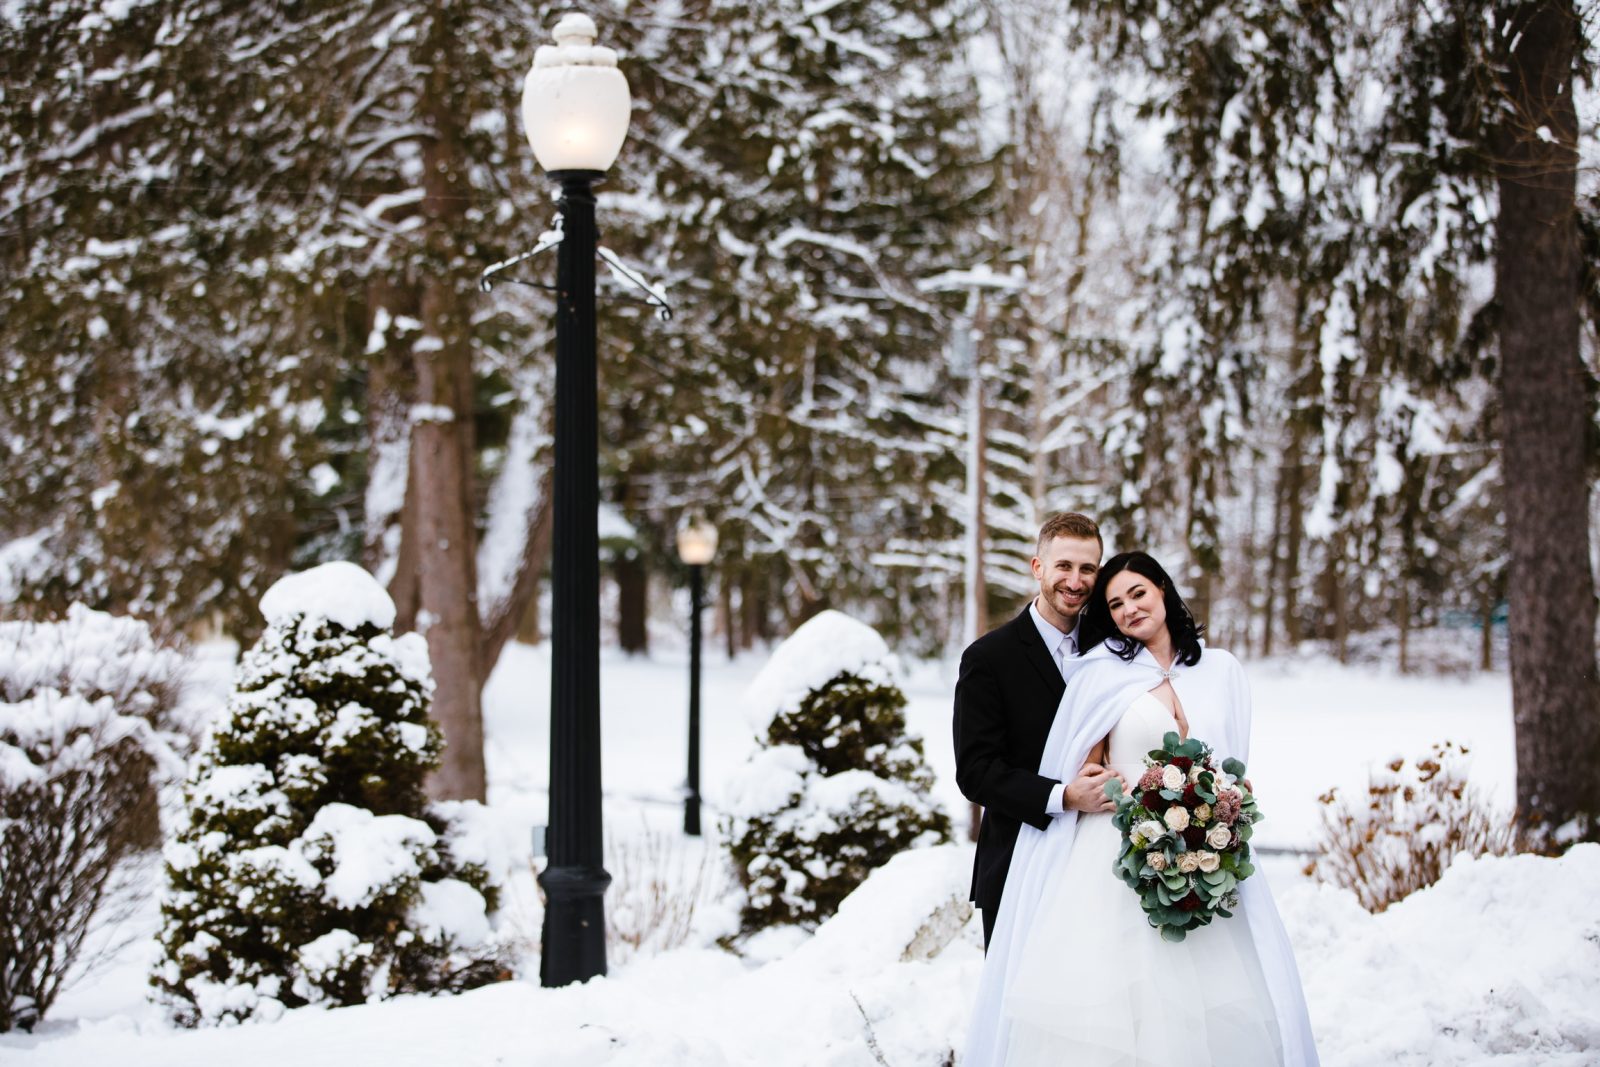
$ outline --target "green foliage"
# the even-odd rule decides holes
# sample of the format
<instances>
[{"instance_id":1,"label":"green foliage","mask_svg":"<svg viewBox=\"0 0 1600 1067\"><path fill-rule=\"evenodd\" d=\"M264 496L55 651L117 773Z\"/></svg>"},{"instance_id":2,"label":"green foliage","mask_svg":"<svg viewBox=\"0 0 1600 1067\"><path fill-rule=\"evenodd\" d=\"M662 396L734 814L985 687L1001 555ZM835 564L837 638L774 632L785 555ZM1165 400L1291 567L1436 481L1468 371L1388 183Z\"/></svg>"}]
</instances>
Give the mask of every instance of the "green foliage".
<instances>
[{"instance_id":1,"label":"green foliage","mask_svg":"<svg viewBox=\"0 0 1600 1067\"><path fill-rule=\"evenodd\" d=\"M1176 768L1184 778L1179 788L1159 787L1125 794L1115 781L1105 789L1116 805L1111 822L1122 834L1122 845L1112 869L1136 894L1151 926L1167 941L1183 942L1188 930L1209 924L1214 917L1231 918L1239 882L1254 873L1249 844L1253 824L1263 819L1252 793L1240 784L1245 765L1229 757L1223 772L1233 778L1219 781L1210 748L1194 737L1183 741L1175 730L1165 733L1162 748L1148 752L1146 768ZM1223 792L1232 808L1226 813L1216 806ZM1182 816L1182 822L1166 823L1169 811ZM1214 843L1206 835L1220 832L1224 839Z\"/></svg>"},{"instance_id":2,"label":"green foliage","mask_svg":"<svg viewBox=\"0 0 1600 1067\"><path fill-rule=\"evenodd\" d=\"M163 960L152 980L180 1023L214 1024L312 1003L351 1004L404 992L461 990L502 978L505 966L492 945L469 935L439 915L493 911L498 896L476 805L427 805L422 789L425 776L438 765L442 744L438 726L427 716L431 685L423 639L414 633L397 639L368 623L352 629L311 615L273 624L243 659L225 717L215 728L185 789L186 818L167 854L169 889L163 904Z\"/></svg>"},{"instance_id":3,"label":"green foliage","mask_svg":"<svg viewBox=\"0 0 1600 1067\"><path fill-rule=\"evenodd\" d=\"M960 300L918 292L918 280L986 257L982 221L998 200L993 154L981 145L977 86L962 56L978 14L969 0L846 0L818 13L799 0L696 4L692 31L679 4L630 5L627 20L613 24L641 110L619 166L619 214L606 216L607 239L649 264L679 306L668 327L619 305L608 323L602 375L619 386L603 393L620 468L647 472L640 510L670 517L686 506L714 508L725 535L719 558L770 585L770 605L795 620L831 601L858 603L888 628L941 612L960 531L952 507L962 474L959 423L950 424L946 351ZM932 552L941 566L915 566Z\"/></svg>"},{"instance_id":4,"label":"green foliage","mask_svg":"<svg viewBox=\"0 0 1600 1067\"><path fill-rule=\"evenodd\" d=\"M805 695L798 707L778 713L768 731L763 749L745 770L745 790L754 785L765 801L737 811L724 825L735 870L748 895L740 918L745 934L786 922L812 928L836 912L841 902L874 870L903 849L949 840L950 820L928 797L934 778L924 758L921 740L906 734L904 694L894 685L845 671ZM773 781L786 785L774 794Z\"/></svg>"}]
</instances>

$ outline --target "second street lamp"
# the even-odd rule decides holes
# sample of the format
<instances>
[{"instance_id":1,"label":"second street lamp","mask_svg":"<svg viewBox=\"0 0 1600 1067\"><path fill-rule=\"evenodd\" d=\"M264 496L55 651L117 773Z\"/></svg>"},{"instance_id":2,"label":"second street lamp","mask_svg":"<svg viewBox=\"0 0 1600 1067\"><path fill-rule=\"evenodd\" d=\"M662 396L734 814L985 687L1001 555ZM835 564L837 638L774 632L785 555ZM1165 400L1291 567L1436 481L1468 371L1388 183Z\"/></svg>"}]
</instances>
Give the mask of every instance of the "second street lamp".
<instances>
[{"instance_id":1,"label":"second street lamp","mask_svg":"<svg viewBox=\"0 0 1600 1067\"><path fill-rule=\"evenodd\" d=\"M547 899L542 931L541 981L544 986L561 986L607 973L603 894L611 878L603 868L601 803L599 695L598 438L595 291L596 228L594 186L614 162L627 133L632 102L613 50L594 46L596 26L586 15L568 14L554 28L557 45L540 47L525 84L522 111L528 139L540 164L560 186L561 241L558 256L552 572L552 664L548 865L538 879Z\"/></svg>"},{"instance_id":2,"label":"second street lamp","mask_svg":"<svg viewBox=\"0 0 1600 1067\"><path fill-rule=\"evenodd\" d=\"M687 783L684 829L687 835L701 836L700 749L701 614L703 597L703 567L713 559L717 545L717 532L715 526L696 513L680 530L676 538L680 559L689 566L691 601L689 721Z\"/></svg>"}]
</instances>

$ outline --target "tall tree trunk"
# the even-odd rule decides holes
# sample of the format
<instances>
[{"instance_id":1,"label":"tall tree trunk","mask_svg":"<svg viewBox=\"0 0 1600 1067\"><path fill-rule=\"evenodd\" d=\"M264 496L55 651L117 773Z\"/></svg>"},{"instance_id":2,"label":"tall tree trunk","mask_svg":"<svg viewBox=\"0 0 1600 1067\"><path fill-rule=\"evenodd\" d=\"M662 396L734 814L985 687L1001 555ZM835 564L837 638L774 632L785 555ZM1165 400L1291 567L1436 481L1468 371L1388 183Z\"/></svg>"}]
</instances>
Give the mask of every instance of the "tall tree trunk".
<instances>
[{"instance_id":1,"label":"tall tree trunk","mask_svg":"<svg viewBox=\"0 0 1600 1067\"><path fill-rule=\"evenodd\" d=\"M618 640L621 649L628 654L648 653L648 573L636 549L630 549L613 562L613 575L617 584L619 597Z\"/></svg>"},{"instance_id":2,"label":"tall tree trunk","mask_svg":"<svg viewBox=\"0 0 1600 1067\"><path fill-rule=\"evenodd\" d=\"M637 545L616 557L612 567L612 574L618 588L618 643L621 650L630 655L648 653L648 573ZM636 483L629 474L643 468L635 467L620 473L616 495L616 506L625 515L630 511L637 493ZM632 433L632 416L625 416L623 433L629 437Z\"/></svg>"},{"instance_id":3,"label":"tall tree trunk","mask_svg":"<svg viewBox=\"0 0 1600 1067\"><path fill-rule=\"evenodd\" d=\"M1263 611L1261 654L1264 658L1272 656L1278 626L1276 610L1280 595L1281 578L1284 568L1282 559L1286 505L1287 458L1279 467L1274 495L1272 517L1272 530L1269 549L1269 559Z\"/></svg>"},{"instance_id":4,"label":"tall tree trunk","mask_svg":"<svg viewBox=\"0 0 1600 1067\"><path fill-rule=\"evenodd\" d=\"M1493 670L1493 629L1494 601L1492 597L1485 596L1480 611L1482 629L1480 649L1480 669L1486 672Z\"/></svg>"},{"instance_id":5,"label":"tall tree trunk","mask_svg":"<svg viewBox=\"0 0 1600 1067\"><path fill-rule=\"evenodd\" d=\"M1551 829L1578 817L1584 837L1600 837L1600 774L1600 696L1594 647L1595 591L1590 569L1587 478L1588 394L1579 348L1580 261L1576 212L1577 120L1572 93L1580 22L1571 2L1533 2L1501 5L1508 111L1495 135L1500 204L1497 226L1496 291L1500 314L1500 388L1510 568L1511 677L1516 731L1518 810Z\"/></svg>"},{"instance_id":6,"label":"tall tree trunk","mask_svg":"<svg viewBox=\"0 0 1600 1067\"><path fill-rule=\"evenodd\" d=\"M725 642L727 657L730 661L734 659L737 649L737 641L735 620L732 597L732 583L727 567L722 567L718 574L717 610L716 615L717 624L721 629Z\"/></svg>"},{"instance_id":7,"label":"tall tree trunk","mask_svg":"<svg viewBox=\"0 0 1600 1067\"><path fill-rule=\"evenodd\" d=\"M400 533L398 549L394 564L394 572L387 588L396 605L397 613L395 627L397 633L415 630L420 607L418 496L419 491L414 440L407 445L407 474L400 520Z\"/></svg>"},{"instance_id":8,"label":"tall tree trunk","mask_svg":"<svg viewBox=\"0 0 1600 1067\"><path fill-rule=\"evenodd\" d=\"M985 550L986 535L987 469L987 436L982 369L987 318L985 301L980 293L976 298L977 309L971 328L971 357L968 405L967 517L965 563L966 597L965 601L963 644L971 644L988 631L988 613Z\"/></svg>"},{"instance_id":9,"label":"tall tree trunk","mask_svg":"<svg viewBox=\"0 0 1600 1067\"><path fill-rule=\"evenodd\" d=\"M1348 602L1349 598L1344 571L1344 557L1347 535L1341 531L1336 533L1331 541L1326 573L1328 594L1333 618L1333 637L1337 659L1342 665L1348 662L1349 611Z\"/></svg>"},{"instance_id":10,"label":"tall tree trunk","mask_svg":"<svg viewBox=\"0 0 1600 1067\"><path fill-rule=\"evenodd\" d=\"M1409 644L1411 607L1410 592L1410 579L1403 575L1398 583L1398 592L1396 608L1396 616L1398 627L1398 665L1400 675L1410 674Z\"/></svg>"},{"instance_id":11,"label":"tall tree trunk","mask_svg":"<svg viewBox=\"0 0 1600 1067\"><path fill-rule=\"evenodd\" d=\"M423 213L435 272L423 282L422 334L413 347L419 407L413 411L412 470L416 492L417 565L421 610L417 627L427 638L435 683L433 715L442 728L446 743L442 764L429 781L430 794L443 799L486 799L481 710L481 623L477 601L475 457L473 426L474 380L463 250L458 247L459 220L467 203L466 167L454 133L459 116L447 88L455 28L447 9L434 12L420 107L435 134L423 147Z\"/></svg>"},{"instance_id":12,"label":"tall tree trunk","mask_svg":"<svg viewBox=\"0 0 1600 1067\"><path fill-rule=\"evenodd\" d=\"M446 743L442 764L429 783L431 794L442 799L486 799L480 699L482 655L477 597L475 526L469 483L464 483L464 466L473 459L470 436L472 373L469 352L464 342L429 344L440 337L433 330L451 330L451 295L442 283L430 286L424 298L424 333L416 356L420 402L430 406L413 424L413 468L417 506L417 573L421 608L416 627L427 639L435 683L433 715L443 729Z\"/></svg>"},{"instance_id":13,"label":"tall tree trunk","mask_svg":"<svg viewBox=\"0 0 1600 1067\"><path fill-rule=\"evenodd\" d=\"M1285 495L1285 546L1281 574L1283 602L1283 629L1290 649L1297 647L1303 636L1303 631L1298 593L1301 580L1300 571L1303 553L1305 518L1304 502L1306 466L1304 461L1305 426L1296 418L1291 433L1290 455L1287 459Z\"/></svg>"}]
</instances>

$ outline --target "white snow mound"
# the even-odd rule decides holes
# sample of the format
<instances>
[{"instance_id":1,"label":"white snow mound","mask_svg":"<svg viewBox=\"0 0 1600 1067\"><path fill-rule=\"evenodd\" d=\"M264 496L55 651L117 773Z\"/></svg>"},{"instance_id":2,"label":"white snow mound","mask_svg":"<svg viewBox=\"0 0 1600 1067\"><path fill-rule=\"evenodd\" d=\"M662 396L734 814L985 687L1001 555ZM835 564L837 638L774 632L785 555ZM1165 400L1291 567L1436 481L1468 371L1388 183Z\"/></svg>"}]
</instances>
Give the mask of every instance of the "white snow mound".
<instances>
[{"instance_id":1,"label":"white snow mound","mask_svg":"<svg viewBox=\"0 0 1600 1067\"><path fill-rule=\"evenodd\" d=\"M1600 845L1583 843L1557 860L1533 855L1457 859L1436 885L1412 894L1380 914L1366 914L1348 891L1300 883L1276 894L1299 961L1318 1045L1324 1064L1474 1064L1492 1062L1570 1065L1600 1063L1600 1018L1593 1009L1600 989L1600 913L1593 908L1593 888L1600 879Z\"/></svg>"},{"instance_id":2,"label":"white snow mound","mask_svg":"<svg viewBox=\"0 0 1600 1067\"><path fill-rule=\"evenodd\" d=\"M287 623L298 615L325 619L352 630L368 622L383 630L392 627L396 614L394 603L382 586L362 568L350 562L334 561L284 577L275 583L262 598L260 608L269 625Z\"/></svg>"},{"instance_id":3,"label":"white snow mound","mask_svg":"<svg viewBox=\"0 0 1600 1067\"><path fill-rule=\"evenodd\" d=\"M746 714L751 728L760 736L764 736L774 716L784 709L797 707L806 694L846 671L877 681L891 682L898 664L882 637L873 628L836 610L827 610L810 619L780 645L746 690Z\"/></svg>"}]
</instances>

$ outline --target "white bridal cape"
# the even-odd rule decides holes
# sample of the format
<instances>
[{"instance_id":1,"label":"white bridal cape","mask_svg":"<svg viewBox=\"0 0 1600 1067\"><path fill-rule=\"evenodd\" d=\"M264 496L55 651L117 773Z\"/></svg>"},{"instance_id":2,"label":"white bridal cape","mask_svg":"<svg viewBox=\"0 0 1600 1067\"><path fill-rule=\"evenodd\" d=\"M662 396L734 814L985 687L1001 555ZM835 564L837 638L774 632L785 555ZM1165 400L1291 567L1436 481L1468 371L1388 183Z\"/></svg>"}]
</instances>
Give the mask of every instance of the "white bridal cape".
<instances>
[{"instance_id":1,"label":"white bridal cape","mask_svg":"<svg viewBox=\"0 0 1600 1067\"><path fill-rule=\"evenodd\" d=\"M1070 812L1054 818L1045 832L1024 824L1018 837L980 983L962 1067L1004 1067L1013 1029L1005 1005L1042 904L1060 880L1073 847L1078 814ZM1132 662L1123 661L1102 644L1069 665L1072 671L1041 760L1040 774L1070 782L1097 742L1106 737L1138 697L1160 685L1161 671L1153 656L1142 648ZM1318 1063L1295 959L1262 871L1240 883L1240 910L1216 923L1247 922L1272 1004L1286 1067L1315 1067ZM1251 709L1248 685L1239 662L1222 650L1207 648L1195 666L1176 665L1172 683L1189 723L1189 735L1211 745L1218 763L1233 756L1248 764ZM1051 953L1061 960L1060 979L1047 990L1028 989L1028 996L1037 1009L1039 996L1057 997L1064 1010L1091 984L1102 981L1101 972L1117 966L1118 960L1077 960L1071 942L1050 946ZM1105 856L1105 878L1112 881L1114 854ZM1134 891L1118 881L1114 889L1132 895ZM1159 939L1159 932L1152 928L1139 933ZM1186 1059L1180 1049L1172 1050L1176 1062ZM1263 805L1270 814L1271 798Z\"/></svg>"}]
</instances>

